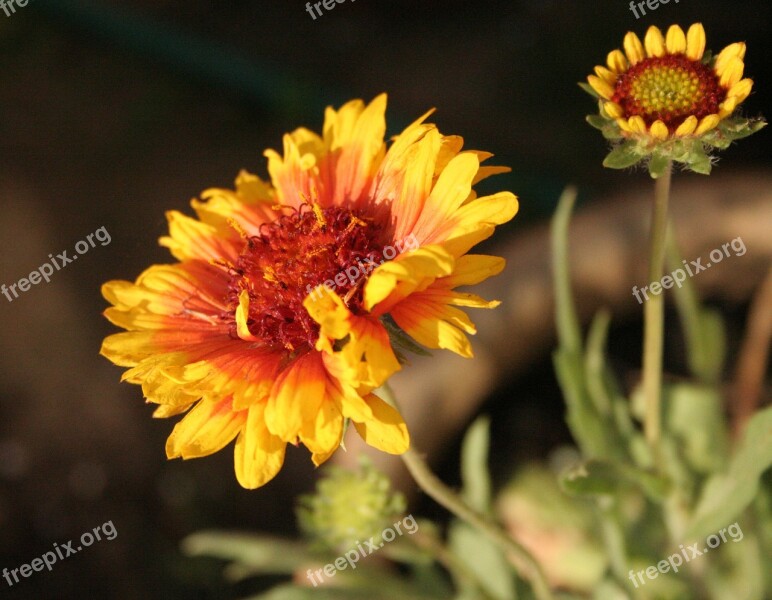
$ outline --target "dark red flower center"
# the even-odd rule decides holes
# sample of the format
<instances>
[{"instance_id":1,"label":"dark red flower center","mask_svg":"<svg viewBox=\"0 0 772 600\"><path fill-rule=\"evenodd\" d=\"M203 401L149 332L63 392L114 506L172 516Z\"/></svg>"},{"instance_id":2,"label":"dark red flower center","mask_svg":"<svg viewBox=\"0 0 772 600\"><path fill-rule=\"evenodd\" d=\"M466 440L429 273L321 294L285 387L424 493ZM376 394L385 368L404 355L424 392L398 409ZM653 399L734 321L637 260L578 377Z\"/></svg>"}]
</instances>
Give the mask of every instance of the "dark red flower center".
<instances>
[{"instance_id":1,"label":"dark red flower center","mask_svg":"<svg viewBox=\"0 0 772 600\"><path fill-rule=\"evenodd\" d=\"M262 226L259 235L246 238L244 247L235 265L228 267L232 277L228 302L231 308L226 317L231 324L231 337L238 338L234 313L243 289L249 293L249 304L247 325L251 334L270 346L283 347L293 352L312 348L318 338L319 327L302 304L304 299L318 287L326 283L344 300L350 310L356 314L362 312L362 291L369 272L383 260L383 247L390 242L383 224L349 209L335 206L326 208L305 204L298 209Z\"/></svg>"},{"instance_id":2,"label":"dark red flower center","mask_svg":"<svg viewBox=\"0 0 772 600\"><path fill-rule=\"evenodd\" d=\"M672 130L678 127L686 117L693 115L699 119L719 112L719 106L726 96L726 90L720 86L719 79L710 67L698 61L693 61L682 54L659 57L650 57L640 61L619 77L615 85L615 92L612 100L621 106L626 117L640 115L649 127L655 120L661 120Z\"/></svg>"}]
</instances>

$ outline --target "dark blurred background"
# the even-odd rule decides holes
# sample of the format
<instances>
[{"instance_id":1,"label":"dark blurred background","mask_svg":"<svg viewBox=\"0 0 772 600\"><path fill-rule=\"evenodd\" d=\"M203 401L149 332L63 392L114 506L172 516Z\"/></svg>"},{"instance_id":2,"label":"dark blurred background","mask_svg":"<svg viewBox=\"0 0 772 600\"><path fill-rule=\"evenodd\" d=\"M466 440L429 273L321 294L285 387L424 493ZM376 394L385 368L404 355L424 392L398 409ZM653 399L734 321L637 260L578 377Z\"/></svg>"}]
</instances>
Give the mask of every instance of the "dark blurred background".
<instances>
[{"instance_id":1,"label":"dark blurred background","mask_svg":"<svg viewBox=\"0 0 772 600\"><path fill-rule=\"evenodd\" d=\"M511 188L521 199L521 214L496 237L500 246L544 225L565 183L577 183L587 210L623 189L650 189L645 174L610 172L601 167L606 142L583 121L596 105L576 86L632 28L642 36L649 25L705 23L709 47L717 51L733 41L747 40L746 73L755 80L754 94L745 103L746 115L770 114L770 2L690 0L664 5L637 21L625 1L348 0L313 21L301 0L206 2L199 0L143 0L101 3L73 0L34 0L8 17L0 11L0 281L9 285L103 225L113 238L11 303L0 297L0 566L13 569L111 519L119 534L11 587L0 578L0 596L12 598L235 598L245 590L223 583L218 562L182 558L177 545L186 534L204 528L242 528L294 535L292 498L314 484L306 451L289 449L287 466L271 485L252 493L239 488L233 475L231 450L191 463L165 462L163 444L174 423L152 420L138 387L118 383L121 370L97 355L102 337L116 331L99 314L106 307L98 286L111 278L132 279L149 264L171 260L155 241L165 232L164 210L188 210L188 200L209 187L229 187L242 167L266 177L263 149L281 147L281 134L303 124L320 131L324 106L388 91L390 136L432 106L441 132L461 134L469 147L492 151L513 173L484 182L482 192ZM541 456L567 438L547 347L498 378L484 409L494 414L495 471L502 474L519 460ZM770 135L764 132L726 152L719 169L741 177L769 169ZM640 324L636 316L619 321L612 335L612 354L629 366L638 361ZM458 432L449 431L434 462L447 479L455 478ZM723 305L733 335L740 336L750 294ZM435 515L431 503L418 499L417 511ZM685 174L681 180L707 186L707 179Z\"/></svg>"}]
</instances>

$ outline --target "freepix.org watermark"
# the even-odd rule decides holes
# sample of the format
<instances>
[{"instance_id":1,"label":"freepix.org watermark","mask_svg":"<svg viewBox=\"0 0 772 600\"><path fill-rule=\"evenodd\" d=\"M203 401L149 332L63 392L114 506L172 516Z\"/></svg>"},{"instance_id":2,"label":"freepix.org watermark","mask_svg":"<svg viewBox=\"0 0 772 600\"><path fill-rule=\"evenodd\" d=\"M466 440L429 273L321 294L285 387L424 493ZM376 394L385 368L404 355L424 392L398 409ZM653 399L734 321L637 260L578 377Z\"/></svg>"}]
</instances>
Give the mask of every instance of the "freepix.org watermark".
<instances>
[{"instance_id":1,"label":"freepix.org watermark","mask_svg":"<svg viewBox=\"0 0 772 600\"><path fill-rule=\"evenodd\" d=\"M374 536L364 542L365 548L358 540L355 547L337 558L333 562L315 571L307 569L307 577L315 588L324 581L323 575L329 578L334 577L337 573L349 567L353 570L357 568L356 564L361 558L365 558L385 545L403 534L402 527L404 527L406 532L411 535L418 530L418 525L411 513L395 523L390 527L385 529L381 534L382 541L377 545L374 540Z\"/></svg>"},{"instance_id":2,"label":"freepix.org watermark","mask_svg":"<svg viewBox=\"0 0 772 600\"><path fill-rule=\"evenodd\" d=\"M637 589L639 580L641 585L645 585L644 575L651 580L670 571L677 573L684 560L688 563L693 559L708 553L710 549L714 549L723 543L727 542L726 532L734 543L741 541L744 535L737 521L736 522L722 529L716 534L709 535L705 540L706 546L699 550L699 542L685 547L682 543L679 547L680 551L671 555L666 559L659 561L656 566L652 565L643 570L638 571L630 570L628 577Z\"/></svg>"},{"instance_id":3,"label":"freepix.org watermark","mask_svg":"<svg viewBox=\"0 0 772 600\"><path fill-rule=\"evenodd\" d=\"M9 17L16 13L16 7L22 8L26 6L30 0L0 0L0 9L3 10L6 16Z\"/></svg>"},{"instance_id":4,"label":"freepix.org watermark","mask_svg":"<svg viewBox=\"0 0 772 600\"><path fill-rule=\"evenodd\" d=\"M19 297L17 289L22 293L28 291L32 286L41 283L44 279L47 284L55 271L58 271L75 260L80 256L88 252L90 248L96 247L95 238L103 247L111 243L111 236L103 225L94 232L87 235L85 240L78 241L75 245L75 255L69 256L66 250L58 254L54 257L52 253L48 255L50 262L46 262L27 276L8 286L3 283L0 287L0 291L10 302Z\"/></svg>"},{"instance_id":5,"label":"freepix.org watermark","mask_svg":"<svg viewBox=\"0 0 772 600\"><path fill-rule=\"evenodd\" d=\"M655 281L640 289L634 285L631 292L641 305L644 300L650 300L647 291L656 296L662 293L663 289L670 289L675 284L680 288L685 281L687 276L692 277L701 272L720 262L726 257L730 257L729 247L734 251L734 256L743 256L746 252L746 247L740 236L711 251L709 255L710 261L703 265L701 257L687 263L686 259L682 261L686 271L680 268L673 271L668 275L664 275L660 281ZM642 299L640 294L644 295Z\"/></svg>"},{"instance_id":6,"label":"freepix.org watermark","mask_svg":"<svg viewBox=\"0 0 772 600\"><path fill-rule=\"evenodd\" d=\"M110 541L117 537L118 532L111 520L95 528L90 532L83 533L80 537L78 546L73 548L74 541L69 541L60 545L54 542L52 551L45 552L42 556L34 559L29 563L14 569L3 568L2 574L9 587L20 582L19 575L24 578L28 578L35 572L40 572L44 569L51 571L56 563L69 557L103 539Z\"/></svg>"},{"instance_id":7,"label":"freepix.org watermark","mask_svg":"<svg viewBox=\"0 0 772 600\"><path fill-rule=\"evenodd\" d=\"M414 234L410 234L404 240L395 242L393 246L385 246L382 250L383 259L377 262L369 256L364 259L365 262L359 261L355 264L340 272L332 279L330 279L312 289L309 283L306 288L306 293L309 294L314 301L319 300L322 296L322 288L327 287L330 291L334 291L336 287L342 287L348 282L349 285L354 286L359 278L369 273L380 265L394 258L398 255L406 251L414 250L419 247L418 241Z\"/></svg>"},{"instance_id":8,"label":"freepix.org watermark","mask_svg":"<svg viewBox=\"0 0 772 600\"><path fill-rule=\"evenodd\" d=\"M637 19L641 18L636 9L636 5L641 12L643 16L647 15L644 6L648 7L650 11L656 10L660 4L667 4L671 0L652 0L638 1L638 2L631 0L629 7ZM674 0L677 5L681 0Z\"/></svg>"},{"instance_id":9,"label":"freepix.org watermark","mask_svg":"<svg viewBox=\"0 0 772 600\"><path fill-rule=\"evenodd\" d=\"M306 2L306 11L311 15L313 20L316 20L317 16L322 16L323 13L321 9L322 5L328 12L335 8L336 4L341 4L347 0L321 0L312 4L312 2ZM357 0L351 0L352 3Z\"/></svg>"}]
</instances>

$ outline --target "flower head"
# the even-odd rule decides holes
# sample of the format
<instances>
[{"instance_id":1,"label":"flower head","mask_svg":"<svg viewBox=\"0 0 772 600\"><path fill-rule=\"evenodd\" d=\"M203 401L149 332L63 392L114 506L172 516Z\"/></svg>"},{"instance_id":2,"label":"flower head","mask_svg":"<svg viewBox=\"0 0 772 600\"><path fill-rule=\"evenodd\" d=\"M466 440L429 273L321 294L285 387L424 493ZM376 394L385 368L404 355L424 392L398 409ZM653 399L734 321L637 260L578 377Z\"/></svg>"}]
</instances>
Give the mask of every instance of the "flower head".
<instances>
[{"instance_id":1,"label":"flower head","mask_svg":"<svg viewBox=\"0 0 772 600\"><path fill-rule=\"evenodd\" d=\"M322 547L343 552L354 547L357 543L369 539L377 545L381 540L381 532L406 509L406 502L403 495L392 490L389 478L375 469L369 460L363 459L356 471L333 466L324 478L318 481L315 494L302 496L297 509L298 521L304 532Z\"/></svg>"},{"instance_id":2,"label":"flower head","mask_svg":"<svg viewBox=\"0 0 772 600\"><path fill-rule=\"evenodd\" d=\"M166 448L168 457L194 458L214 453L235 439L235 467L238 480L246 488L257 488L273 478L282 466L287 443L307 446L317 466L327 460L340 445L348 420L368 444L389 453L402 453L410 446L407 428L398 412L372 392L400 368L400 358L391 343L397 337L471 356L468 335L476 328L459 306L491 308L498 304L453 288L479 282L503 270L502 258L467 254L468 250L517 213L517 199L507 191L478 199L471 186L483 178L508 169L480 166L491 154L463 150L460 136L444 136L423 116L395 138L389 147L384 143L386 98L383 94L367 105L358 100L326 113L322 136L301 127L283 138L283 154L267 150L270 183L244 171L237 177L235 190L210 189L191 202L198 219L169 211L169 235L160 240L179 262L149 267L135 282L113 281L103 285L103 295L113 306L105 311L106 318L128 331L107 337L101 353L120 366L129 367L122 379L140 385L147 400L158 405L154 416L167 417L187 413L170 435Z\"/></svg>"},{"instance_id":3,"label":"flower head","mask_svg":"<svg viewBox=\"0 0 772 600\"><path fill-rule=\"evenodd\" d=\"M587 118L591 124L601 130L608 139L624 142L606 158L606 166L623 168L650 157L650 169L655 177L668 159L684 163L697 172L709 172L711 162L705 151L712 148L725 148L735 139L747 136L761 128L765 123L733 116L737 108L750 94L753 84L752 79L743 78L746 45L741 42L730 44L714 58L705 53L706 36L702 25L698 23L691 26L686 34L678 25L672 25L664 36L655 25L649 28L642 43L634 32L628 32L623 41L624 52L616 48L608 54L605 66L596 66L594 75L588 76L587 90L599 98L599 115Z\"/></svg>"}]
</instances>

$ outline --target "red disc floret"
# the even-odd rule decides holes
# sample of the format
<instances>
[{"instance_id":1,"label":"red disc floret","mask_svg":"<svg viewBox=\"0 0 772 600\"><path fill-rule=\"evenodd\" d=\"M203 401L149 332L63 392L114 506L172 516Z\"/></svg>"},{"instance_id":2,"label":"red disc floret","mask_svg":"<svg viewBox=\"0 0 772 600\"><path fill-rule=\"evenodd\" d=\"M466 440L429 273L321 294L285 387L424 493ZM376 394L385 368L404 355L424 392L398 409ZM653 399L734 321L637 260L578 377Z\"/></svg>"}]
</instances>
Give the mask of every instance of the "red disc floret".
<instances>
[{"instance_id":1,"label":"red disc floret","mask_svg":"<svg viewBox=\"0 0 772 600\"><path fill-rule=\"evenodd\" d=\"M672 132L689 116L694 115L698 120L719 112L719 105L726 99L726 90L722 87L716 74L709 66L680 54L646 58L631 67L619 77L615 85L612 100L623 108L625 119L637 115L643 118L648 127L658 119L665 123Z\"/></svg>"},{"instance_id":2,"label":"red disc floret","mask_svg":"<svg viewBox=\"0 0 772 600\"><path fill-rule=\"evenodd\" d=\"M237 338L235 312L241 292L245 289L249 295L248 327L250 332L268 346L283 347L293 352L312 348L318 338L319 327L302 304L305 298L319 286L328 281L334 282L333 290L344 299L349 309L356 314L362 312L362 289L368 273L367 267L379 264L382 259L382 248L390 242L384 226L375 220L346 208L336 206L322 208L317 205L304 205L262 226L259 235L245 237L243 249L235 265L228 266L231 277L229 289L229 311L222 316L231 324L231 337Z\"/></svg>"}]
</instances>

